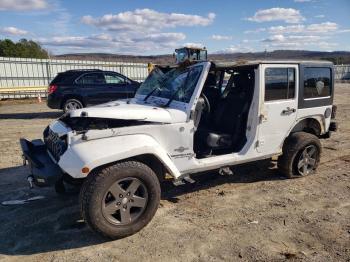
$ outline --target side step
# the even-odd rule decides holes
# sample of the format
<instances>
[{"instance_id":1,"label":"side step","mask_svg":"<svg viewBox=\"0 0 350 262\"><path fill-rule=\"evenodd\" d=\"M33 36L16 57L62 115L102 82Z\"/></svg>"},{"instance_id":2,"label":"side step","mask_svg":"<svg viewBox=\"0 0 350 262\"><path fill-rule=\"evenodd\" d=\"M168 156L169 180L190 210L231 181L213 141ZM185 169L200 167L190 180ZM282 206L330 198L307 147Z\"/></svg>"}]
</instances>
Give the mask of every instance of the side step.
<instances>
[{"instance_id":1,"label":"side step","mask_svg":"<svg viewBox=\"0 0 350 262\"><path fill-rule=\"evenodd\" d=\"M186 176L179 178L173 181L173 184L176 186L185 185L186 183L186 182L191 184L195 183L195 180L190 177L190 175L186 175Z\"/></svg>"}]
</instances>

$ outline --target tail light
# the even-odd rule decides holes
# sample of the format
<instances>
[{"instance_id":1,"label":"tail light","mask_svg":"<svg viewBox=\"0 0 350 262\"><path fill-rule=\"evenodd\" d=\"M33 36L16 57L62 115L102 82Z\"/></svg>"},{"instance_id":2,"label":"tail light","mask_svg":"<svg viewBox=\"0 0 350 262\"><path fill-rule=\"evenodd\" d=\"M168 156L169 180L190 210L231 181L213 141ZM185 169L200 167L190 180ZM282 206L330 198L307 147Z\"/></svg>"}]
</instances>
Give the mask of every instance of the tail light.
<instances>
[{"instance_id":1,"label":"tail light","mask_svg":"<svg viewBox=\"0 0 350 262\"><path fill-rule=\"evenodd\" d=\"M49 85L48 90L48 94L51 94L55 92L56 91L58 86L56 85Z\"/></svg>"}]
</instances>

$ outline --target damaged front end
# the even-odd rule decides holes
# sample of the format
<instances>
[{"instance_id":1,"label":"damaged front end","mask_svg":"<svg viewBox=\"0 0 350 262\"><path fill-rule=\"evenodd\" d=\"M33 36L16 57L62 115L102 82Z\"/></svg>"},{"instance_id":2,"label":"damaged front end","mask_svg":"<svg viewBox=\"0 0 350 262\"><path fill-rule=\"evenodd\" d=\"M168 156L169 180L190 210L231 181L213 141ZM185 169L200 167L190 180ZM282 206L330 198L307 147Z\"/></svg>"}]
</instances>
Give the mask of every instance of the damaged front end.
<instances>
[{"instance_id":1,"label":"damaged front end","mask_svg":"<svg viewBox=\"0 0 350 262\"><path fill-rule=\"evenodd\" d=\"M72 141L87 140L87 135L89 131L94 132L94 135L88 137L91 138L101 138L111 136L114 134L113 130L124 127L137 126L147 124L151 124L151 122L138 120L115 119L94 117L71 117L68 113L54 122L43 131L43 139L37 139L30 141L23 138L20 139L20 143L22 151L22 156L24 161L24 165L28 164L30 173L28 177L29 182L41 187L44 186L51 186L55 185L65 177L65 173L59 164L61 158L68 149Z\"/></svg>"},{"instance_id":2,"label":"damaged front end","mask_svg":"<svg viewBox=\"0 0 350 262\"><path fill-rule=\"evenodd\" d=\"M91 130L99 130L117 128L132 126L143 125L150 122L139 120L114 119L110 118L92 117L71 117L70 115L66 115L58 119L62 122L73 131L80 132Z\"/></svg>"}]
</instances>

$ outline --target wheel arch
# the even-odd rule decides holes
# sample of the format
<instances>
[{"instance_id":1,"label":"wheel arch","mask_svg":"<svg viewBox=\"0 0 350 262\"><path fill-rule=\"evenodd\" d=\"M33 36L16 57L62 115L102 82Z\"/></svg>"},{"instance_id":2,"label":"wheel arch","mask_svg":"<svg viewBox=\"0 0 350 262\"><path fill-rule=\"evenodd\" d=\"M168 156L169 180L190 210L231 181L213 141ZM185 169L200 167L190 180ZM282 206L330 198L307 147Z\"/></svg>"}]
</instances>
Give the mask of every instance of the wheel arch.
<instances>
[{"instance_id":1,"label":"wheel arch","mask_svg":"<svg viewBox=\"0 0 350 262\"><path fill-rule=\"evenodd\" d=\"M144 154L138 155L135 156L108 163L96 167L88 173L90 174L96 171L116 164L122 162L133 161L137 161L142 163L148 166L157 176L160 183L164 181L166 179L166 175L169 175L175 178L174 174L173 174L171 169L163 162L159 159L159 157L152 153L148 153ZM73 179L76 180L78 179Z\"/></svg>"},{"instance_id":2,"label":"wheel arch","mask_svg":"<svg viewBox=\"0 0 350 262\"><path fill-rule=\"evenodd\" d=\"M69 95L64 95L63 99L62 100L60 105L60 109L63 109L63 107L66 101L70 99L76 99L80 101L83 105L85 108L86 104L82 96L77 94L67 94Z\"/></svg>"},{"instance_id":3,"label":"wheel arch","mask_svg":"<svg viewBox=\"0 0 350 262\"><path fill-rule=\"evenodd\" d=\"M291 130L289 135L296 132L303 132L310 133L314 135L319 136L324 133L324 118L323 120L322 116L311 116L313 117L309 117L301 119L297 122Z\"/></svg>"},{"instance_id":4,"label":"wheel arch","mask_svg":"<svg viewBox=\"0 0 350 262\"><path fill-rule=\"evenodd\" d=\"M315 116L306 117L306 118L299 119L296 123L291 129L289 133L284 139L280 147L282 151L282 149L289 137L294 133L300 132L304 132L312 134L318 137L322 135L323 134L325 129L324 126L324 120L323 116L319 115L315 115Z\"/></svg>"},{"instance_id":5,"label":"wheel arch","mask_svg":"<svg viewBox=\"0 0 350 262\"><path fill-rule=\"evenodd\" d=\"M156 155L152 154L144 154L133 157L131 158L134 159L143 163L148 166L154 171L158 178L161 183L165 178L166 174L171 174L171 172L169 169Z\"/></svg>"}]
</instances>

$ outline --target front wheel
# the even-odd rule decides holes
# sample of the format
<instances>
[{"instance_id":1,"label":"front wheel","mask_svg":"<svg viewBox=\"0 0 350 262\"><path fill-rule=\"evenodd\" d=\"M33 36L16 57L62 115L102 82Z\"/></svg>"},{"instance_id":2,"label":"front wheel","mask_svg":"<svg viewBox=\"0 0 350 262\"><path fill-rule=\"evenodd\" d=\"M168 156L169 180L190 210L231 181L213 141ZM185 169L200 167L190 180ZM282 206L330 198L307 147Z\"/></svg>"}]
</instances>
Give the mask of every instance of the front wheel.
<instances>
[{"instance_id":1,"label":"front wheel","mask_svg":"<svg viewBox=\"0 0 350 262\"><path fill-rule=\"evenodd\" d=\"M290 135L287 139L283 147L283 154L278 160L278 166L281 172L289 178L294 178L303 177L314 173L319 163L320 159L321 149L321 145L319 139L314 135L309 133L303 132L298 132Z\"/></svg>"},{"instance_id":2,"label":"front wheel","mask_svg":"<svg viewBox=\"0 0 350 262\"><path fill-rule=\"evenodd\" d=\"M136 161L125 161L92 173L84 183L81 190L80 201L82 216L90 228L94 231L112 239L117 239L131 235L139 231L149 223L155 214L159 204L160 198L160 186L158 178L151 168L144 164Z\"/></svg>"}]
</instances>

